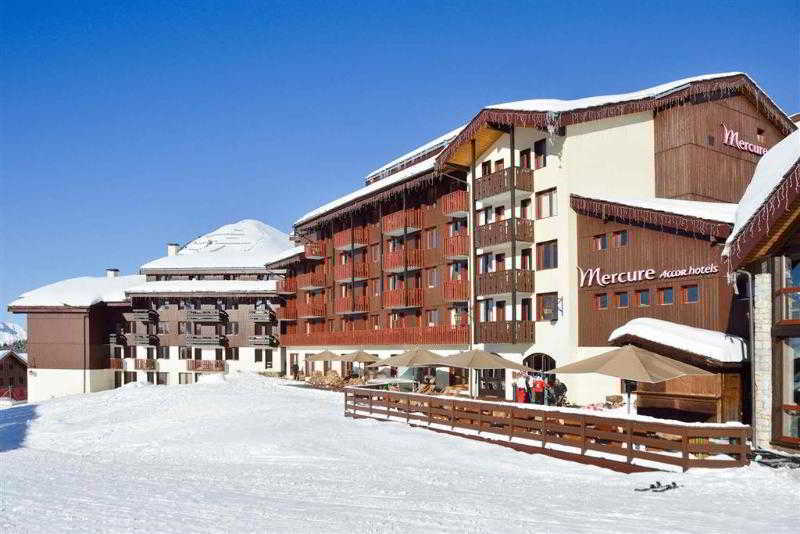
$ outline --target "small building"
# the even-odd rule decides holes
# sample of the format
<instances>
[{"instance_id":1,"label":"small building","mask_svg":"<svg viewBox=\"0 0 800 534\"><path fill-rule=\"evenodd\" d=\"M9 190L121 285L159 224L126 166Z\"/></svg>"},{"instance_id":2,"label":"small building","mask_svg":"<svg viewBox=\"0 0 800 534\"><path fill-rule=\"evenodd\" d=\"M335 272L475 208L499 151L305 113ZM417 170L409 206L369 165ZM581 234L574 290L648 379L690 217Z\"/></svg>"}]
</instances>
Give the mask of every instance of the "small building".
<instances>
[{"instance_id":1,"label":"small building","mask_svg":"<svg viewBox=\"0 0 800 534\"><path fill-rule=\"evenodd\" d=\"M13 350L0 350L0 398L10 398L14 400L25 400L27 397L27 371L28 367L27 354L17 352Z\"/></svg>"}]
</instances>

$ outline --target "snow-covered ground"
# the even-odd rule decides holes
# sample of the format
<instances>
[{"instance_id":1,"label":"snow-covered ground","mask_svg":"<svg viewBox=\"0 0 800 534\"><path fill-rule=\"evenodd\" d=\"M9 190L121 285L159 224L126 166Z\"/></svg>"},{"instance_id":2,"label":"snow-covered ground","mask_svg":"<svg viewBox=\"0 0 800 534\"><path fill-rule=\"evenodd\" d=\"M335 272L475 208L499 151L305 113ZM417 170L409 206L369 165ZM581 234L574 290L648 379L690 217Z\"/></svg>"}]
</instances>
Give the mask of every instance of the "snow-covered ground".
<instances>
[{"instance_id":1,"label":"snow-covered ground","mask_svg":"<svg viewBox=\"0 0 800 534\"><path fill-rule=\"evenodd\" d=\"M391 423L344 418L341 394L306 389L273 379L242 375L224 382L176 386L127 386L122 389L0 409L0 532L96 532L146 530L161 532L421 532L542 531L579 532L795 532L800 521L800 470L774 470L756 465L740 469L627 475ZM684 487L659 494L632 491L655 481L676 481Z\"/></svg>"}]
</instances>

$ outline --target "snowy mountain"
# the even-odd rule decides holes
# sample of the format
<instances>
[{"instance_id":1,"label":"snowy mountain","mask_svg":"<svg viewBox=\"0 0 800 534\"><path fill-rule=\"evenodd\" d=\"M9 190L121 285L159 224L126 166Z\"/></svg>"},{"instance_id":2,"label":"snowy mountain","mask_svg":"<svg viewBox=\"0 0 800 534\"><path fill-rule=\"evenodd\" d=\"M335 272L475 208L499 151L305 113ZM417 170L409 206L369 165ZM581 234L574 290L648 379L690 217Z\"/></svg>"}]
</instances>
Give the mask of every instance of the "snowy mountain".
<instances>
[{"instance_id":1,"label":"snowy mountain","mask_svg":"<svg viewBox=\"0 0 800 534\"><path fill-rule=\"evenodd\" d=\"M0 321L0 346L10 345L17 341L27 339L27 333L22 327L14 323Z\"/></svg>"}]
</instances>

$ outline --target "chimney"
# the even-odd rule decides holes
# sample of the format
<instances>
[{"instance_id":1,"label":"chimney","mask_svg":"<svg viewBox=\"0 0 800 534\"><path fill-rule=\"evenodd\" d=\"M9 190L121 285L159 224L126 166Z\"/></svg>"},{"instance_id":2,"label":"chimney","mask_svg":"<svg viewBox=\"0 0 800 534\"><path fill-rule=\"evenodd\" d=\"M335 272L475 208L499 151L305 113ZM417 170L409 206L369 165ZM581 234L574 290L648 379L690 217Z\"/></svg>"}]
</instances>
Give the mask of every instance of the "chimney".
<instances>
[{"instance_id":1,"label":"chimney","mask_svg":"<svg viewBox=\"0 0 800 534\"><path fill-rule=\"evenodd\" d=\"M167 255L170 256L175 256L178 252L180 245L176 243L168 243L167 246Z\"/></svg>"},{"instance_id":2,"label":"chimney","mask_svg":"<svg viewBox=\"0 0 800 534\"><path fill-rule=\"evenodd\" d=\"M107 268L105 271L107 279L108 278L114 278L119 276L119 270L115 268Z\"/></svg>"}]
</instances>

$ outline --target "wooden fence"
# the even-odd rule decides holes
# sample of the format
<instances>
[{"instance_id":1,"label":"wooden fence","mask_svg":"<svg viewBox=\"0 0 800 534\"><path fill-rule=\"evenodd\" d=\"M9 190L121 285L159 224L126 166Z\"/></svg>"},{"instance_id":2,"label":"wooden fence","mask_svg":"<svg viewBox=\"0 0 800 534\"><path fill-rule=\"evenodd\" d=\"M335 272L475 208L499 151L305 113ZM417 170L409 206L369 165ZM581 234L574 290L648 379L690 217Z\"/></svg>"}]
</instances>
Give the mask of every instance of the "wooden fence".
<instances>
[{"instance_id":1,"label":"wooden fence","mask_svg":"<svg viewBox=\"0 0 800 534\"><path fill-rule=\"evenodd\" d=\"M530 408L506 404L386 391L357 387L346 387L344 391L344 414L349 417L368 417L378 419L404 419L408 423L435 425L434 429L448 428L453 434L458 429L500 436L510 444L514 438L537 441L540 445L516 442L514 449L581 461L628 472L647 469L632 469L634 459L681 467L684 471L693 467L718 468L743 466L749 463L747 455L750 451L747 441L750 431L749 426L722 426L710 424L691 424L648 422L633 419L605 417L562 411ZM598 451L604 455L587 455L587 451Z\"/></svg>"}]
</instances>

